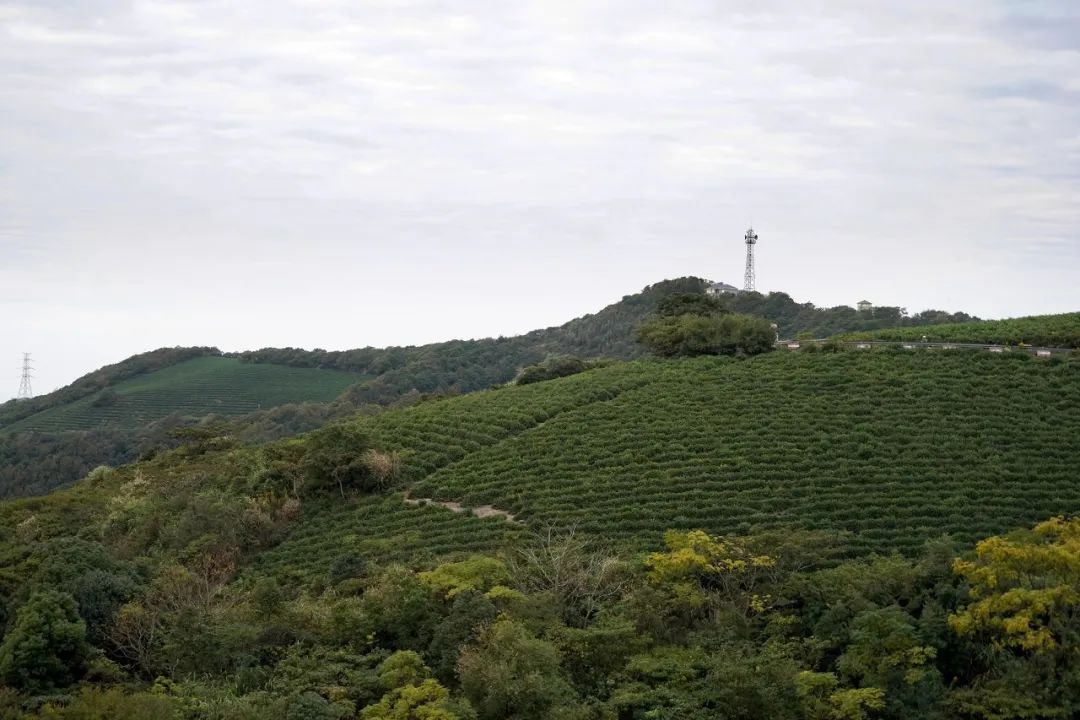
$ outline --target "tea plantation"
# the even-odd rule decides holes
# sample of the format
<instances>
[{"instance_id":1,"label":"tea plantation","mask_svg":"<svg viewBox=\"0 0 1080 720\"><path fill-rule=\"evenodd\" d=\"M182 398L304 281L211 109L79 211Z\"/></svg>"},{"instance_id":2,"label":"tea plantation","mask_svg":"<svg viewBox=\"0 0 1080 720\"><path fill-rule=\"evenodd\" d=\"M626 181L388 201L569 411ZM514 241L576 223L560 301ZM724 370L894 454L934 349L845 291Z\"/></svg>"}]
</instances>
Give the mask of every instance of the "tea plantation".
<instances>
[{"instance_id":1,"label":"tea plantation","mask_svg":"<svg viewBox=\"0 0 1080 720\"><path fill-rule=\"evenodd\" d=\"M203 356L119 382L105 390L69 403L46 409L3 428L4 432L81 430L105 426L135 428L173 413L197 417L212 413L236 415L287 403L307 401L326 402L333 400L347 387L363 379L361 375L335 370L289 367L278 365L242 363L239 359L216 356Z\"/></svg>"},{"instance_id":2,"label":"tea plantation","mask_svg":"<svg viewBox=\"0 0 1080 720\"><path fill-rule=\"evenodd\" d=\"M549 523L569 526L644 549L658 546L665 528L702 528L715 533L746 533L789 527L838 533L850 553L916 551L926 540L947 533L966 542L1057 514L1080 512L1080 362L959 351L939 352L866 351L833 353L775 353L747 361L709 358L674 361L639 361L532 386L480 393L364 420L373 433L405 451L417 481L408 489L412 496L503 508L534 527ZM474 530L460 526L463 548ZM338 533L336 519L324 528L327 534Z\"/></svg>"},{"instance_id":3,"label":"tea plantation","mask_svg":"<svg viewBox=\"0 0 1080 720\"><path fill-rule=\"evenodd\" d=\"M1012 345L1024 344L1038 346L1073 348L1080 348L1080 313L1061 314L988 321L943 324L918 327L901 327L843 334L836 337L843 340L918 341L924 337L930 342L978 343Z\"/></svg>"}]
</instances>

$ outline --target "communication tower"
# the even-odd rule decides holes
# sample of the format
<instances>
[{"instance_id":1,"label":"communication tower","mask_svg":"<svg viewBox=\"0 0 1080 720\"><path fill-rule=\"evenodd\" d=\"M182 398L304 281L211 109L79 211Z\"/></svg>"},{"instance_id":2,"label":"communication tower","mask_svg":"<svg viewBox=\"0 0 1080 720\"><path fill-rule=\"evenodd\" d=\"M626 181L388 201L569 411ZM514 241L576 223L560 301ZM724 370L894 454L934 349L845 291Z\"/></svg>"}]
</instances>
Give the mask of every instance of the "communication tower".
<instances>
[{"instance_id":1,"label":"communication tower","mask_svg":"<svg viewBox=\"0 0 1080 720\"><path fill-rule=\"evenodd\" d=\"M32 376L31 353L23 353L22 374L18 393L17 400L28 400L32 398L33 394L31 382Z\"/></svg>"},{"instance_id":2,"label":"communication tower","mask_svg":"<svg viewBox=\"0 0 1080 720\"><path fill-rule=\"evenodd\" d=\"M758 236L751 227L746 232L744 236L746 247L746 261L744 277L744 292L750 292L755 290L756 282L754 260L754 248L758 240Z\"/></svg>"}]
</instances>

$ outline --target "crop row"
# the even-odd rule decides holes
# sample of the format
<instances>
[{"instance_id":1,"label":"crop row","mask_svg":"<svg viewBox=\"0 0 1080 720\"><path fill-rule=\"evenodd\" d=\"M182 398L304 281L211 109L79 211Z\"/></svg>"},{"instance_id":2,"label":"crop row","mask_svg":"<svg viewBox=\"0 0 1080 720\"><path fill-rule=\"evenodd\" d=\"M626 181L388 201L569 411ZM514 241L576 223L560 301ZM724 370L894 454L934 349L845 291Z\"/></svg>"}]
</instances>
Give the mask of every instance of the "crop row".
<instances>
[{"instance_id":1,"label":"crop row","mask_svg":"<svg viewBox=\"0 0 1080 720\"><path fill-rule=\"evenodd\" d=\"M505 508L532 523L572 524L590 532L643 547L653 547L667 527L702 527L715 532L743 532L792 526L845 533L852 551L913 551L927 539L947 532L964 540L1028 524L1048 515L1080 511L1080 444L1080 364L1047 364L985 355L897 355L852 353L829 356L774 355L740 363L710 360L632 364L644 382L606 403L587 405L471 453L429 475L413 488L413 494ZM448 443L482 417L482 413L445 430Z\"/></svg>"},{"instance_id":2,"label":"crop row","mask_svg":"<svg viewBox=\"0 0 1080 720\"><path fill-rule=\"evenodd\" d=\"M353 556L380 562L406 562L413 565L422 565L429 559L471 552L492 552L512 542L525 531L519 526L499 518L478 518L468 513L458 513L436 506L406 504L401 494L388 497L363 498L353 503L325 503L304 510L304 519L287 539L260 557L254 569L258 573L274 574L302 568L302 574L309 578L325 574L339 557Z\"/></svg>"},{"instance_id":3,"label":"crop row","mask_svg":"<svg viewBox=\"0 0 1080 720\"><path fill-rule=\"evenodd\" d=\"M335 399L346 387L360 380L359 376L338 371L265 365L244 364L233 358L209 356L193 359L118 383L109 389L107 398L98 393L33 415L9 427L11 431L55 431L85 429L104 426L135 427L174 413L195 416L217 413L226 415L241 414L286 403L306 401L326 402Z\"/></svg>"},{"instance_id":4,"label":"crop row","mask_svg":"<svg viewBox=\"0 0 1080 720\"><path fill-rule=\"evenodd\" d=\"M837 338L849 340L916 341L925 337L929 342L959 342L1016 345L1022 343L1039 346L1080 348L1080 313L1063 314L990 321L981 321L913 327L903 327L843 334Z\"/></svg>"}]
</instances>

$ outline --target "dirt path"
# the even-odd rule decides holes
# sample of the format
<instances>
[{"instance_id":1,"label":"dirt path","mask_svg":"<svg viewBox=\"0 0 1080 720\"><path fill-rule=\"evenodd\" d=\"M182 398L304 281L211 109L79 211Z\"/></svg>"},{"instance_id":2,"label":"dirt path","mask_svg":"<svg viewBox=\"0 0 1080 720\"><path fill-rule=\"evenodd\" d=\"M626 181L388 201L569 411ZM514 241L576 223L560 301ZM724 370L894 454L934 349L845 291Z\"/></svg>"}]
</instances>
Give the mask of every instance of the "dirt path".
<instances>
[{"instance_id":1,"label":"dirt path","mask_svg":"<svg viewBox=\"0 0 1080 720\"><path fill-rule=\"evenodd\" d=\"M471 508L471 513L477 518L500 517L509 522L519 522L513 514L505 510L500 509L490 505L480 505ZM469 511L461 503L450 501L438 501L428 498L411 498L405 495L404 502L410 505L435 505L443 507L457 513L463 513Z\"/></svg>"}]
</instances>

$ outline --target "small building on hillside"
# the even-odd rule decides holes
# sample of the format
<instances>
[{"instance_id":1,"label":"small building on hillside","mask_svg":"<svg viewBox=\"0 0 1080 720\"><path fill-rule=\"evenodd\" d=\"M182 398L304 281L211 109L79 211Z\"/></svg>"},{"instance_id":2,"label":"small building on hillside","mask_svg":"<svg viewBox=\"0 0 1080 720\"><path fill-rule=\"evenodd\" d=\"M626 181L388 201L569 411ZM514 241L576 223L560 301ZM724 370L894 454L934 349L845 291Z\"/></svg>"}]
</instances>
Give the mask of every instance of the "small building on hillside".
<instances>
[{"instance_id":1,"label":"small building on hillside","mask_svg":"<svg viewBox=\"0 0 1080 720\"><path fill-rule=\"evenodd\" d=\"M713 297L728 294L740 294L741 290L731 285L721 282L711 282L706 288L706 294Z\"/></svg>"},{"instance_id":2,"label":"small building on hillside","mask_svg":"<svg viewBox=\"0 0 1080 720\"><path fill-rule=\"evenodd\" d=\"M869 312L873 310L873 305L870 301L866 300L862 300L857 303L857 310L860 312Z\"/></svg>"}]
</instances>

